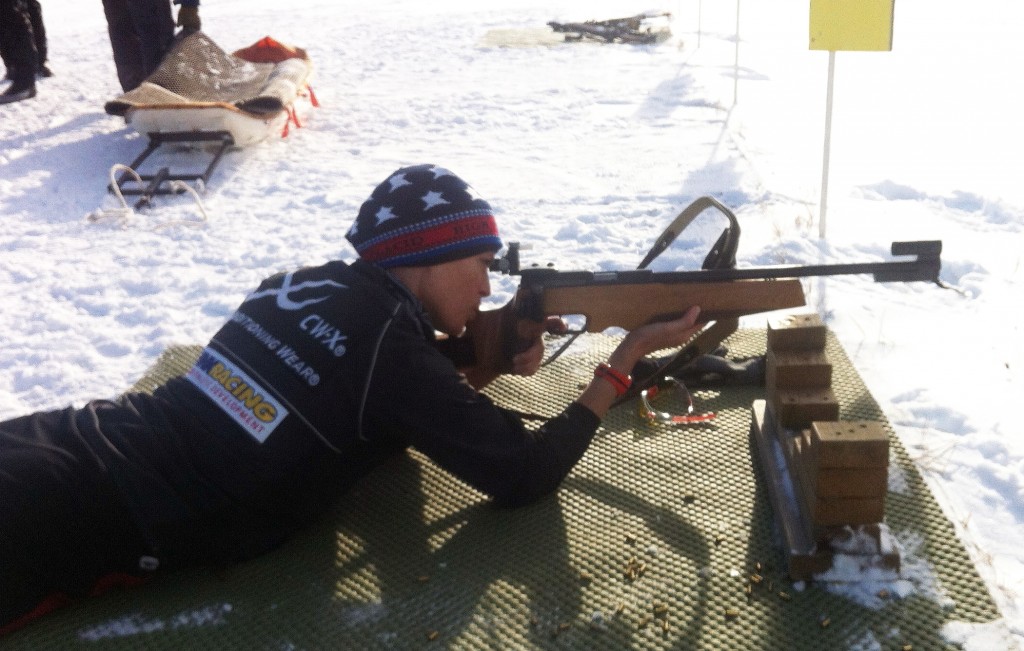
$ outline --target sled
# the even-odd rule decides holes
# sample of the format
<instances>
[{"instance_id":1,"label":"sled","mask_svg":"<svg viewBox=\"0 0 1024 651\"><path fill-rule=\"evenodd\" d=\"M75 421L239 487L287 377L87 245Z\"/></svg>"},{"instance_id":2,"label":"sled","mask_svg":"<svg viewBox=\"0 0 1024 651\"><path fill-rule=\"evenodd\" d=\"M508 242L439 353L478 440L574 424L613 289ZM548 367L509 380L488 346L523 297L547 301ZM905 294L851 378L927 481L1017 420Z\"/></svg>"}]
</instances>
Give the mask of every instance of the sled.
<instances>
[{"instance_id":1,"label":"sled","mask_svg":"<svg viewBox=\"0 0 1024 651\"><path fill-rule=\"evenodd\" d=\"M590 40L607 43L654 44L665 40L671 35L667 25L655 25L651 22L659 18L670 19L672 15L668 12L647 12L633 16L608 20L562 23L552 21L547 24L555 32L564 34L564 41L571 42Z\"/></svg>"},{"instance_id":2,"label":"sled","mask_svg":"<svg viewBox=\"0 0 1024 651\"><path fill-rule=\"evenodd\" d=\"M301 127L295 108L297 99L307 98L314 107L317 103L308 82L313 67L304 49L284 45L267 36L249 47L227 54L201 31L179 37L159 67L138 87L106 103L104 108L108 114L124 118L127 124L147 137L149 142L145 150L130 166L134 171L164 144L191 145L199 148L213 144L212 160L200 174L180 174L163 167L155 174L137 175L142 179L131 186L135 175L123 174L116 181L120 194L142 196L136 208L146 204L156 195L182 193L180 185L170 185L168 181L201 181L205 184L228 148L252 146L275 134L287 135L290 123ZM110 191L117 193L111 183Z\"/></svg>"},{"instance_id":3,"label":"sled","mask_svg":"<svg viewBox=\"0 0 1024 651\"><path fill-rule=\"evenodd\" d=\"M556 46L569 43L655 45L667 41L671 36L670 25L672 14L666 11L650 11L633 16L606 20L590 20L582 22L565 22L549 21L545 27L509 28L493 29L486 32L481 40L481 45L488 47L515 47Z\"/></svg>"}]
</instances>

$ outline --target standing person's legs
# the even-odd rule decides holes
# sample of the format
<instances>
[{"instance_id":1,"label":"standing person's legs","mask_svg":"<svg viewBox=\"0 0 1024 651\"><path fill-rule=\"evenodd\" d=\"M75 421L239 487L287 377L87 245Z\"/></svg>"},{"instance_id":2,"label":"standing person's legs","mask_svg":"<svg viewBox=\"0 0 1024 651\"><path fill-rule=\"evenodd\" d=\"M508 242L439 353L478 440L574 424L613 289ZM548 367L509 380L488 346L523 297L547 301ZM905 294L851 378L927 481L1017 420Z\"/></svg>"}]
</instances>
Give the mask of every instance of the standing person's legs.
<instances>
[{"instance_id":1,"label":"standing person's legs","mask_svg":"<svg viewBox=\"0 0 1024 651\"><path fill-rule=\"evenodd\" d=\"M41 76L46 77L53 76L47 64L48 62L48 47L45 27L42 16L42 10L39 0L27 0L27 5L28 15L32 30L32 34L37 56L38 72Z\"/></svg>"},{"instance_id":2,"label":"standing person's legs","mask_svg":"<svg viewBox=\"0 0 1024 651\"><path fill-rule=\"evenodd\" d=\"M114 61L121 87L126 92L138 86L147 77L142 61L141 45L133 23L130 10L131 0L103 0L103 4Z\"/></svg>"},{"instance_id":3,"label":"standing person's legs","mask_svg":"<svg viewBox=\"0 0 1024 651\"><path fill-rule=\"evenodd\" d=\"M2 60L6 70L4 80L9 80L13 79L13 66L11 62L11 58L8 53L5 40L3 37L3 31L6 25L6 18L0 17L0 60Z\"/></svg>"},{"instance_id":4,"label":"standing person's legs","mask_svg":"<svg viewBox=\"0 0 1024 651\"><path fill-rule=\"evenodd\" d=\"M4 46L5 62L12 74L13 83L0 96L0 103L25 99L35 95L35 74L38 66L35 47L32 39L30 23L27 16L27 8L24 0L0 0L0 41Z\"/></svg>"},{"instance_id":5,"label":"standing person's legs","mask_svg":"<svg viewBox=\"0 0 1024 651\"><path fill-rule=\"evenodd\" d=\"M129 3L129 10L135 31L139 39L142 66L144 70L144 78L149 76L161 63L174 38L175 23L169 0L137 0Z\"/></svg>"}]
</instances>

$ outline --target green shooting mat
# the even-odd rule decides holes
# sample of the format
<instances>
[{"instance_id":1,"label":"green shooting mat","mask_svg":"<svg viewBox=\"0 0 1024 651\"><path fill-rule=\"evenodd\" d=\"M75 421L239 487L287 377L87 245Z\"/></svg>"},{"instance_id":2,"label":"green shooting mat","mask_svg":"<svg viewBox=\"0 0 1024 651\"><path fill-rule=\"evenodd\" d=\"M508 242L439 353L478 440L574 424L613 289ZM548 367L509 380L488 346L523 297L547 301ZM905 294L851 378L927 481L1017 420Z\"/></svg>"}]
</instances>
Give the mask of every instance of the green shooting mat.
<instances>
[{"instance_id":1,"label":"green shooting mat","mask_svg":"<svg viewBox=\"0 0 1024 651\"><path fill-rule=\"evenodd\" d=\"M0 640L0 649L42 649L601 649L949 649L940 631L949 622L987 623L999 617L998 610L959 540L889 425L891 469L885 521L903 548L905 571L915 574L867 600L816 582L795 585L788 579L779 535L750 435L752 401L764 398L763 386L730 386L693 392L697 410L717 413L711 422L686 425L648 424L630 403L611 410L592 445L556 494L523 509L500 509L414 451L380 467L341 499L331 514L269 555L217 572L201 569L163 573L147 584L76 602ZM575 396L618 341L614 337L588 334L532 378L502 377L486 390L498 403L526 412L555 415ZM831 332L825 350L833 365L833 385L844 420L886 420ZM188 368L200 347L170 348L134 389L151 390L157 383ZM725 342L734 358L764 354L765 331L741 329Z\"/></svg>"}]
</instances>

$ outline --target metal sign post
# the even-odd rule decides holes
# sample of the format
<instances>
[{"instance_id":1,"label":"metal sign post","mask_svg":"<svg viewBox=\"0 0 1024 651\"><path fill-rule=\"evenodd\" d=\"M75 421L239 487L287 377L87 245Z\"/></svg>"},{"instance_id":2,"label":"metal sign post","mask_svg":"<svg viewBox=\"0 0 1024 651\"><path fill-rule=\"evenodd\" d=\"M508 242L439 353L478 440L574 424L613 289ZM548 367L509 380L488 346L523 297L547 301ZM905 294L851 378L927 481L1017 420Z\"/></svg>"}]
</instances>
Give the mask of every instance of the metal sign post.
<instances>
[{"instance_id":1,"label":"metal sign post","mask_svg":"<svg viewBox=\"0 0 1024 651\"><path fill-rule=\"evenodd\" d=\"M891 51L895 0L810 0L809 48L813 50L828 50L829 56L824 143L819 222L819 237L824 239L826 235L827 199L830 156L836 50L863 51Z\"/></svg>"}]
</instances>

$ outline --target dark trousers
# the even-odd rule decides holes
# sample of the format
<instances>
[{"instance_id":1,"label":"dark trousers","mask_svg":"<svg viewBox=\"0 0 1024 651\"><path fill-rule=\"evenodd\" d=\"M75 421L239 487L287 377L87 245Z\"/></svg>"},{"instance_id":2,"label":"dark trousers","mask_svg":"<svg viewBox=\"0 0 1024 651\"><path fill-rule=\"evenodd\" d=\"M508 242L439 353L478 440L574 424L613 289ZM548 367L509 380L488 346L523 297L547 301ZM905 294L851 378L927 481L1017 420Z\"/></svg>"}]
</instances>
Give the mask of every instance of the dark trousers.
<instances>
[{"instance_id":1,"label":"dark trousers","mask_svg":"<svg viewBox=\"0 0 1024 651\"><path fill-rule=\"evenodd\" d=\"M103 586L104 580L144 576L139 560L148 554L148 548L127 512L102 464L77 432L70 409L30 415L0 423L0 633L23 623L27 615L42 614L37 608L58 605L63 600L86 596Z\"/></svg>"},{"instance_id":2,"label":"dark trousers","mask_svg":"<svg viewBox=\"0 0 1024 651\"><path fill-rule=\"evenodd\" d=\"M0 0L0 52L2 52L4 63L13 74L14 81L26 84L34 83L36 73L43 60L38 58L32 30L32 25L26 0Z\"/></svg>"},{"instance_id":3,"label":"dark trousers","mask_svg":"<svg viewBox=\"0 0 1024 651\"><path fill-rule=\"evenodd\" d=\"M169 0L103 0L115 65L121 86L126 92L138 86L158 67L173 41L175 25Z\"/></svg>"},{"instance_id":4,"label":"dark trousers","mask_svg":"<svg viewBox=\"0 0 1024 651\"><path fill-rule=\"evenodd\" d=\"M31 25L33 41L36 51L38 65L41 66L48 61L48 51L45 27L42 17L42 9L38 0L26 0L28 15Z\"/></svg>"}]
</instances>

